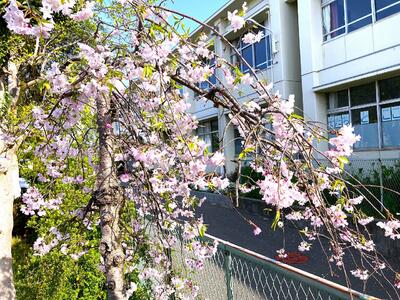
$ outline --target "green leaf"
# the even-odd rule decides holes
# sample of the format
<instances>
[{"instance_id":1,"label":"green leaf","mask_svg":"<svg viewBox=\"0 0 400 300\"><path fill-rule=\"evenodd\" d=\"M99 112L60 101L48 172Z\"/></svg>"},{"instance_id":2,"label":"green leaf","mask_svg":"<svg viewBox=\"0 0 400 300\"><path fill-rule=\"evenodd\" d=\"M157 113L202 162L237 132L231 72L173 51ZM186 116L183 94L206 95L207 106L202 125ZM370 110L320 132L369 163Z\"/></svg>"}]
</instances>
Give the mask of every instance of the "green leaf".
<instances>
[{"instance_id":1,"label":"green leaf","mask_svg":"<svg viewBox=\"0 0 400 300\"><path fill-rule=\"evenodd\" d=\"M195 143L191 142L189 142L188 145L188 147L190 151L194 151L196 146Z\"/></svg>"},{"instance_id":2,"label":"green leaf","mask_svg":"<svg viewBox=\"0 0 400 300\"><path fill-rule=\"evenodd\" d=\"M339 165L341 169L344 169L344 165L349 163L349 159L348 158L344 156L340 156L339 158L338 156Z\"/></svg>"},{"instance_id":3,"label":"green leaf","mask_svg":"<svg viewBox=\"0 0 400 300\"><path fill-rule=\"evenodd\" d=\"M235 74L240 77L242 77L244 75L241 71L238 66L235 66Z\"/></svg>"},{"instance_id":4,"label":"green leaf","mask_svg":"<svg viewBox=\"0 0 400 300\"><path fill-rule=\"evenodd\" d=\"M280 220L281 212L280 210L277 210L274 220L271 226L272 229L275 230L277 225Z\"/></svg>"},{"instance_id":5,"label":"green leaf","mask_svg":"<svg viewBox=\"0 0 400 300\"><path fill-rule=\"evenodd\" d=\"M143 73L146 79L147 78L151 78L152 75L154 71L154 67L150 65L145 65L144 70L143 68Z\"/></svg>"},{"instance_id":6,"label":"green leaf","mask_svg":"<svg viewBox=\"0 0 400 300\"><path fill-rule=\"evenodd\" d=\"M342 192L345 187L345 186L344 182L338 179L336 180L335 180L332 186L332 190L336 190L338 189Z\"/></svg>"},{"instance_id":7,"label":"green leaf","mask_svg":"<svg viewBox=\"0 0 400 300\"><path fill-rule=\"evenodd\" d=\"M294 119L304 120L304 117L301 116L294 113L293 112L290 116L290 118L296 118Z\"/></svg>"},{"instance_id":8,"label":"green leaf","mask_svg":"<svg viewBox=\"0 0 400 300\"><path fill-rule=\"evenodd\" d=\"M199 233L200 237L204 237L204 235L207 229L207 226L203 224L199 229Z\"/></svg>"},{"instance_id":9,"label":"green leaf","mask_svg":"<svg viewBox=\"0 0 400 300\"><path fill-rule=\"evenodd\" d=\"M48 81L44 80L45 81L41 81L38 86L41 93L44 90L49 90L50 88L50 83Z\"/></svg>"},{"instance_id":10,"label":"green leaf","mask_svg":"<svg viewBox=\"0 0 400 300\"><path fill-rule=\"evenodd\" d=\"M153 29L162 33L166 32L165 31L165 29L161 26L157 24L153 24L152 27Z\"/></svg>"}]
</instances>

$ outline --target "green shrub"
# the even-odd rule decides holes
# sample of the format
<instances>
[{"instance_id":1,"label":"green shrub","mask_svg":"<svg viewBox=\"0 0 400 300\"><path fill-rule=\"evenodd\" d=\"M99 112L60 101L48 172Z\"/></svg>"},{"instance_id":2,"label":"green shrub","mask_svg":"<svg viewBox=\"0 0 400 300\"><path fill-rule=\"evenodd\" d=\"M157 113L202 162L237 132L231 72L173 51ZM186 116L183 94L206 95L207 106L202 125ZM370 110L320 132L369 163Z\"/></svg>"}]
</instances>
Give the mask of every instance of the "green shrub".
<instances>
[{"instance_id":1,"label":"green shrub","mask_svg":"<svg viewBox=\"0 0 400 300\"><path fill-rule=\"evenodd\" d=\"M243 184L254 187L258 181L264 179L264 177L262 174L255 171L250 167L248 166L242 166L241 170L240 183ZM257 199L261 199L262 197L260 193L260 189L259 188L255 188L255 189L251 191L248 193L241 193L241 196L246 197ZM237 170L229 175L228 174L228 178L231 182L235 182L237 179L237 175L238 171Z\"/></svg>"},{"instance_id":2,"label":"green shrub","mask_svg":"<svg viewBox=\"0 0 400 300\"><path fill-rule=\"evenodd\" d=\"M362 183L363 187L351 188L355 193L359 194L360 192L365 195L368 201L364 200L360 207L361 210L366 214L370 216L383 217L373 207L380 209L381 189L380 187L381 183L379 171L381 167L379 163L374 163L368 165L368 168L362 167L357 168L353 165L349 165L352 169L351 175L352 173L353 178L349 177L348 181L353 184L358 185L358 181ZM400 192L400 161L390 166L382 165L382 175L383 195L383 205L395 216L400 213L400 194L396 194Z\"/></svg>"},{"instance_id":3,"label":"green shrub","mask_svg":"<svg viewBox=\"0 0 400 300\"><path fill-rule=\"evenodd\" d=\"M67 299L106 299L105 275L98 268L100 260L98 251L93 249L76 261L70 257L57 251L52 251L43 256L37 256L33 255L32 249L29 244L20 239L14 239L13 252L15 285L18 299L30 300Z\"/></svg>"}]
</instances>

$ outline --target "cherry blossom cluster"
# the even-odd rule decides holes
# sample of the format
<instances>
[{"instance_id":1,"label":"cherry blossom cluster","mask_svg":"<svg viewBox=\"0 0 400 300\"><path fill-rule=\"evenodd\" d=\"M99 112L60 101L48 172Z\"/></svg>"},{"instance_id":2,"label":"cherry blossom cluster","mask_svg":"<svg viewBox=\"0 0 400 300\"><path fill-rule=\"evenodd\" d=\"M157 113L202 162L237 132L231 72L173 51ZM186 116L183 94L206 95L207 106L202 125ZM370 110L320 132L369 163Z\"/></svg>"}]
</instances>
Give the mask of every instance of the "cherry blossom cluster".
<instances>
[{"instance_id":1,"label":"cherry blossom cluster","mask_svg":"<svg viewBox=\"0 0 400 300\"><path fill-rule=\"evenodd\" d=\"M60 12L65 15L71 17L72 19L82 21L91 18L93 15L92 9L95 4L92 2L87 2L84 8L76 13L72 14L72 10L76 2L75 0L67 1L62 1L54 0L56 1L43 0L41 10L43 16L32 16L32 19L39 20L37 25L31 25L31 18L26 18L24 11L19 8L16 0L10 0L9 4L6 8L4 17L7 22L7 25L10 30L18 34L28 35L32 35L36 37L41 37L48 38L54 27L53 14Z\"/></svg>"},{"instance_id":2,"label":"cherry blossom cluster","mask_svg":"<svg viewBox=\"0 0 400 300\"><path fill-rule=\"evenodd\" d=\"M238 164L245 159L252 160L250 167L263 177L252 187L240 184L240 173L236 186L242 193L258 187L264 202L277 212L273 227L283 228L286 221L304 221L308 224L300 231L305 238L298 247L298 251L309 251L314 240L329 236L330 260L341 268L346 249L351 248L363 253L375 251L375 243L362 232L351 228L351 222L365 226L374 220L359 211L358 207L366 198L349 190L341 176L348 158L352 153L354 144L360 140L351 126L344 126L329 140L319 127L309 123L296 114L294 95L286 99L251 72L244 74L229 62L216 56L210 49L212 37L205 34L194 41L178 33L168 21L168 14L161 8L119 0L118 6L131 18L119 15L122 21L101 26L110 26L96 40L75 45L76 54L66 65L52 61L44 67L43 81L49 85L42 102L32 108L29 123L40 138L33 151L43 166L37 175L38 187L31 187L24 196L21 209L25 214L42 216L62 206L62 193L45 201L45 191L64 184L82 196L93 195L89 203L76 202L64 215L71 216L92 232L104 230L105 216L98 213L100 204L96 202L96 175L102 167L110 174L110 182L116 182L115 191L123 191L123 213L117 216L121 223L121 248L123 252L124 280L137 271L141 282L126 282L126 294L133 294L140 283L150 284L155 299L168 299L171 295L183 299L196 298L199 289L191 278L193 272L201 270L207 260L215 254L218 245L201 241L207 226L196 216L195 210L204 200L192 196L191 189L206 188L219 192L231 185L226 177L208 172L219 172L225 164L223 149L210 153L206 143L192 133L199 127L196 118L189 113L188 90L198 94L199 98L229 111L230 123L236 126L243 141L243 149L238 158ZM16 1L11 0L4 16L10 30L17 34L49 37L53 26L52 14L61 13L78 21L91 18L93 5L90 1L76 13L74 1L43 1L42 9L43 16L35 27ZM86 253L84 240L73 245L58 230L52 229L48 232L52 239L39 238L34 246L36 253L47 254L62 241L61 252L77 259ZM99 165L99 135L104 132L108 139L112 165ZM241 10L227 14L233 31L243 30L247 8L245 3ZM378 222L388 238L399 239L400 224L397 219ZM242 104L233 93L240 92L243 85L249 85L254 91L254 97ZM181 250L188 272L182 272L174 266L171 254ZM200 83L208 80L216 72L225 76L207 90L202 89ZM254 43L262 39L262 34L247 33L243 38L243 43ZM359 268L350 272L362 280L368 279L372 271ZM140 268L136 263L135 253L142 245L147 249ZM323 153L312 145L323 138L331 148ZM102 109L100 103L107 106L106 121L95 119ZM248 219L253 235L260 235L262 229ZM331 161L329 166L318 165L316 154ZM103 256L100 267L107 274L107 259ZM336 197L336 203L329 203L323 193ZM276 251L280 259L287 256L285 248ZM215 59L213 68L205 61ZM185 247L179 247L181 238ZM110 15L119 13L109 10Z\"/></svg>"},{"instance_id":3,"label":"cherry blossom cluster","mask_svg":"<svg viewBox=\"0 0 400 300\"><path fill-rule=\"evenodd\" d=\"M22 199L23 204L22 204L20 209L23 214L28 215L35 215L42 216L46 215L46 210L54 210L59 208L59 206L62 202L62 197L61 195L56 198L45 201L44 197L39 191L36 187L31 187L23 194Z\"/></svg>"}]
</instances>

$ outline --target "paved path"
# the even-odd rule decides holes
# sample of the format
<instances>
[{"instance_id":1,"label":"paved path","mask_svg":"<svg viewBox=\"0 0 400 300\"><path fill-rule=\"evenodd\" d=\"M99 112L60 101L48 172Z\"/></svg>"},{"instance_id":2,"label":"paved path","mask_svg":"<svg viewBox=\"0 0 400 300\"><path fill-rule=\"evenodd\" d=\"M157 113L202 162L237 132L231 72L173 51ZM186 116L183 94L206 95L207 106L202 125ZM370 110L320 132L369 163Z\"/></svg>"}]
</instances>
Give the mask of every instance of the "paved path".
<instances>
[{"instance_id":1,"label":"paved path","mask_svg":"<svg viewBox=\"0 0 400 300\"><path fill-rule=\"evenodd\" d=\"M271 229L272 219L263 217L259 215L251 215L244 211L234 209L224 204L212 202L206 200L202 207L198 210L198 214L203 215L204 222L209 225L207 232L209 234L272 258L276 255L276 250L282 248L284 244L287 251L296 251L298 245L301 240L297 229L291 226L285 227L285 233L280 229L275 231ZM336 268L332 277L327 259L320 245L317 242L308 253L309 260L306 264L296 265L294 266L327 279L341 284L346 285L344 273ZM365 286L360 280L352 278L350 273L351 288L383 299L400 299L394 290L382 277L378 279L370 279ZM253 235L252 228L244 219L239 216L239 213L245 217L250 219L262 229L262 233L257 236ZM400 258L392 258L392 264L396 263L400 267ZM352 269L352 263L349 259L345 264L349 270Z\"/></svg>"}]
</instances>

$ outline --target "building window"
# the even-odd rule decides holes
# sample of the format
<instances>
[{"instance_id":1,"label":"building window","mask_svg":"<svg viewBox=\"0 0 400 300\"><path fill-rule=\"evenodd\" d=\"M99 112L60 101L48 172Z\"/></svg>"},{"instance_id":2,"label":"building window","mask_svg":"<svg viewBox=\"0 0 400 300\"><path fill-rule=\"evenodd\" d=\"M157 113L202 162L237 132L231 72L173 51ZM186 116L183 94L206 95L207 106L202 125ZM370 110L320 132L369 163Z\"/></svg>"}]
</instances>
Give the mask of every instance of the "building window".
<instances>
[{"instance_id":1,"label":"building window","mask_svg":"<svg viewBox=\"0 0 400 300\"><path fill-rule=\"evenodd\" d=\"M399 132L400 126L400 102L396 102L398 103L383 105L381 107L382 131L382 141L383 147L400 147L400 136Z\"/></svg>"},{"instance_id":2,"label":"building window","mask_svg":"<svg viewBox=\"0 0 400 300\"><path fill-rule=\"evenodd\" d=\"M396 0L375 0L376 20L379 20L394 14L400 12L400 1Z\"/></svg>"},{"instance_id":3,"label":"building window","mask_svg":"<svg viewBox=\"0 0 400 300\"><path fill-rule=\"evenodd\" d=\"M355 149L371 149L400 147L400 135L398 131L400 127L400 76L353 87L329 95L328 108L328 128L336 130L343 126L351 123L355 129L355 133L361 135L361 140L354 145ZM329 137L334 136L329 133Z\"/></svg>"},{"instance_id":4,"label":"building window","mask_svg":"<svg viewBox=\"0 0 400 300\"><path fill-rule=\"evenodd\" d=\"M205 64L210 66L210 68L214 70L214 73L209 77L207 81L204 81L199 84L199 87L202 89L207 89L211 88L211 86L216 84L217 82L217 80L215 74L215 69L216 63L215 58L213 58L211 59L206 61Z\"/></svg>"},{"instance_id":5,"label":"building window","mask_svg":"<svg viewBox=\"0 0 400 300\"><path fill-rule=\"evenodd\" d=\"M399 132L400 126L400 76L391 78L379 81L379 94L381 120L382 124L382 143L383 147L396 147L400 146L400 136Z\"/></svg>"},{"instance_id":6,"label":"building window","mask_svg":"<svg viewBox=\"0 0 400 300\"><path fill-rule=\"evenodd\" d=\"M383 101L395 99L400 99L400 76L396 77L379 81L379 91L380 99L381 103Z\"/></svg>"},{"instance_id":7,"label":"building window","mask_svg":"<svg viewBox=\"0 0 400 300\"><path fill-rule=\"evenodd\" d=\"M328 109L335 109L339 108L348 107L349 105L349 101L348 90L343 90L331 95L328 102Z\"/></svg>"},{"instance_id":8,"label":"building window","mask_svg":"<svg viewBox=\"0 0 400 300\"><path fill-rule=\"evenodd\" d=\"M324 40L328 40L335 37L345 33L345 25L344 4L344 0L336 0L326 5L322 8L323 20L323 28Z\"/></svg>"},{"instance_id":9,"label":"building window","mask_svg":"<svg viewBox=\"0 0 400 300\"><path fill-rule=\"evenodd\" d=\"M329 130L328 137L329 139L334 137L334 134L330 131L340 129L342 126L351 124L350 123L350 117L348 112L342 112L344 113L328 114L328 126Z\"/></svg>"},{"instance_id":10,"label":"building window","mask_svg":"<svg viewBox=\"0 0 400 300\"><path fill-rule=\"evenodd\" d=\"M373 22L373 15L376 21L396 13L400 12L400 1L386 0L322 0L322 12L323 34L323 40L326 41L346 33L350 32L368 25Z\"/></svg>"},{"instance_id":11,"label":"building window","mask_svg":"<svg viewBox=\"0 0 400 300\"><path fill-rule=\"evenodd\" d=\"M354 133L361 136L361 140L354 145L354 149L373 148L378 148L379 146L377 115L377 111L376 106L367 107L353 110L351 110L351 118L354 129Z\"/></svg>"},{"instance_id":12,"label":"building window","mask_svg":"<svg viewBox=\"0 0 400 300\"><path fill-rule=\"evenodd\" d=\"M370 83L350 88L350 102L352 107L356 106L369 104L372 103L376 103L376 89L374 81L373 83Z\"/></svg>"},{"instance_id":13,"label":"building window","mask_svg":"<svg viewBox=\"0 0 400 300\"><path fill-rule=\"evenodd\" d=\"M264 31L264 35L260 42L249 44L244 43L241 38L233 42L239 52L243 58L252 68L260 70L264 69L272 65L272 40L270 34L266 35ZM245 62L239 59L235 53L231 57L231 62L239 66L242 73L247 73L250 69Z\"/></svg>"},{"instance_id":14,"label":"building window","mask_svg":"<svg viewBox=\"0 0 400 300\"><path fill-rule=\"evenodd\" d=\"M346 0L346 7L348 28L348 32L350 32L372 23L372 13L371 4L370 0Z\"/></svg>"},{"instance_id":15,"label":"building window","mask_svg":"<svg viewBox=\"0 0 400 300\"><path fill-rule=\"evenodd\" d=\"M206 143L209 152L213 153L219 150L219 142L218 123L218 119L211 119L213 120L203 121L205 122L200 122L197 129L197 136Z\"/></svg>"},{"instance_id":16,"label":"building window","mask_svg":"<svg viewBox=\"0 0 400 300\"><path fill-rule=\"evenodd\" d=\"M241 136L237 127L235 125L234 130L234 139L235 155L238 156L243 150L243 144L244 140Z\"/></svg>"}]
</instances>

